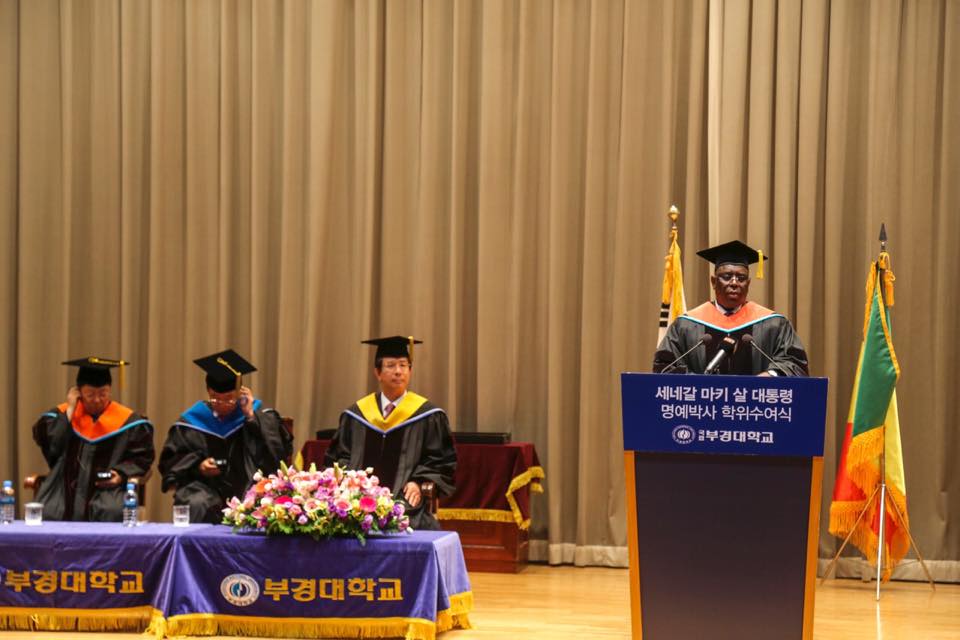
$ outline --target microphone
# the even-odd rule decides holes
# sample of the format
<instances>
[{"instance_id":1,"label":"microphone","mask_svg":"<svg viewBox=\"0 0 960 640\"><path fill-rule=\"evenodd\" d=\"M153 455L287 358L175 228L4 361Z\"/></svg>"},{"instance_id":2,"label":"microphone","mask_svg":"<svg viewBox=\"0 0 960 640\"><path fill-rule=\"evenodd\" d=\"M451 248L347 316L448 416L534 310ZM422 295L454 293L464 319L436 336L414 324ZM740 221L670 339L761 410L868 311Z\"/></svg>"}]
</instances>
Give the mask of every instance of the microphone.
<instances>
[{"instance_id":1,"label":"microphone","mask_svg":"<svg viewBox=\"0 0 960 640\"><path fill-rule=\"evenodd\" d=\"M716 370L723 361L732 352L736 345L736 341L732 337L728 336L721 341L719 350L707 366L704 372L706 374L711 374L716 373Z\"/></svg>"},{"instance_id":2,"label":"microphone","mask_svg":"<svg viewBox=\"0 0 960 640\"><path fill-rule=\"evenodd\" d=\"M709 346L713 340L713 336L710 334L704 334L696 344L674 360L660 371L659 373L666 373L673 368L685 358L689 354L702 345Z\"/></svg>"},{"instance_id":3,"label":"microphone","mask_svg":"<svg viewBox=\"0 0 960 640\"><path fill-rule=\"evenodd\" d=\"M764 357L765 357L770 364L774 364L773 358L770 356L757 345L753 337L750 333L746 333L741 336L741 341L750 345L754 349L760 353Z\"/></svg>"}]
</instances>

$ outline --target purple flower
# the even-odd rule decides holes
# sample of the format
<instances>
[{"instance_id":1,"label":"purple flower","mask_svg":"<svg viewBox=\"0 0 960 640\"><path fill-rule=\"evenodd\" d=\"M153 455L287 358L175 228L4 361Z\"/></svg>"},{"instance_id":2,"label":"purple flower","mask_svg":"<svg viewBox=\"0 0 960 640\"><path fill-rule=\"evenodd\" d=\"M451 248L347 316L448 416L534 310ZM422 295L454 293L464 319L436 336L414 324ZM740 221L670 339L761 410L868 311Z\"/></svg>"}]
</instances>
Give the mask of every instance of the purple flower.
<instances>
[{"instance_id":1,"label":"purple flower","mask_svg":"<svg viewBox=\"0 0 960 640\"><path fill-rule=\"evenodd\" d=\"M361 524L361 528L366 532L371 528L373 521L373 516L369 514L363 518L363 520Z\"/></svg>"}]
</instances>

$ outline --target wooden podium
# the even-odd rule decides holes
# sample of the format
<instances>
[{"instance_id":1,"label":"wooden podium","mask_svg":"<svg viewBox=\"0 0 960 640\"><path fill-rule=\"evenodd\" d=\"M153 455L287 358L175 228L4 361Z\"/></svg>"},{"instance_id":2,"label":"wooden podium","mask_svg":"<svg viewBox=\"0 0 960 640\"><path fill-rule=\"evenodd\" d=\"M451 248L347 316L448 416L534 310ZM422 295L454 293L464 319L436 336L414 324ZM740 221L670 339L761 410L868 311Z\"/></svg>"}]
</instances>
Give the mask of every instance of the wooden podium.
<instances>
[{"instance_id":1,"label":"wooden podium","mask_svg":"<svg viewBox=\"0 0 960 640\"><path fill-rule=\"evenodd\" d=\"M827 380L820 378L753 377L623 373L621 380L633 639L812 639Z\"/></svg>"}]
</instances>

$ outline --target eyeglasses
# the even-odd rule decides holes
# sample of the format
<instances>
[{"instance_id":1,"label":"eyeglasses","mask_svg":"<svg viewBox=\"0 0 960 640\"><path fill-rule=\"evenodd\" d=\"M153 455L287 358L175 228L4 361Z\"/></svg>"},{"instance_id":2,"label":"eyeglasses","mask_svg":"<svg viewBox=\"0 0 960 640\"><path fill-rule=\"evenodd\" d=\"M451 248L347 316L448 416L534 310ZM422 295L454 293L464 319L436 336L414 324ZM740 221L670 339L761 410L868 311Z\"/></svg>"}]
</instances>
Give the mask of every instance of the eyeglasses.
<instances>
[{"instance_id":1,"label":"eyeglasses","mask_svg":"<svg viewBox=\"0 0 960 640\"><path fill-rule=\"evenodd\" d=\"M219 405L223 405L227 406L237 404L237 398L225 399L211 398L208 400L212 404Z\"/></svg>"},{"instance_id":2,"label":"eyeglasses","mask_svg":"<svg viewBox=\"0 0 960 640\"><path fill-rule=\"evenodd\" d=\"M727 283L731 282L735 280L739 283L746 283L749 279L749 275L738 273L732 273L728 272L728 273L717 274L716 278L722 282Z\"/></svg>"},{"instance_id":3,"label":"eyeglasses","mask_svg":"<svg viewBox=\"0 0 960 640\"><path fill-rule=\"evenodd\" d=\"M398 361L386 362L382 363L381 369L385 370L405 370L410 368L410 364L402 359Z\"/></svg>"}]
</instances>

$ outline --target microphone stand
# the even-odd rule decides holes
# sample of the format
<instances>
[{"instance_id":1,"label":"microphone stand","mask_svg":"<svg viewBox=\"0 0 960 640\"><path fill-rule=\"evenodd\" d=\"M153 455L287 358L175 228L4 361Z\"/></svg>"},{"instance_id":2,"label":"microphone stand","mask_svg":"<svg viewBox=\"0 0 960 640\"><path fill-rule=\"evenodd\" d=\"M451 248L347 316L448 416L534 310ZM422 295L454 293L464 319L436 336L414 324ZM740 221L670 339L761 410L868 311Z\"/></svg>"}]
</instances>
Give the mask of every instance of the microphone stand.
<instances>
[{"instance_id":1,"label":"microphone stand","mask_svg":"<svg viewBox=\"0 0 960 640\"><path fill-rule=\"evenodd\" d=\"M702 345L709 345L713 339L711 334L704 334L698 342L692 347L686 351L657 373L666 373L680 362L688 355Z\"/></svg>"},{"instance_id":2,"label":"microphone stand","mask_svg":"<svg viewBox=\"0 0 960 640\"><path fill-rule=\"evenodd\" d=\"M718 352L704 370L704 374L709 375L715 374L723 360L729 357L736 346L736 341L728 335L721 342Z\"/></svg>"}]
</instances>

